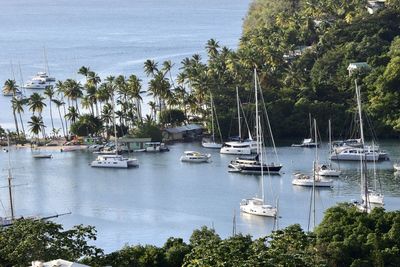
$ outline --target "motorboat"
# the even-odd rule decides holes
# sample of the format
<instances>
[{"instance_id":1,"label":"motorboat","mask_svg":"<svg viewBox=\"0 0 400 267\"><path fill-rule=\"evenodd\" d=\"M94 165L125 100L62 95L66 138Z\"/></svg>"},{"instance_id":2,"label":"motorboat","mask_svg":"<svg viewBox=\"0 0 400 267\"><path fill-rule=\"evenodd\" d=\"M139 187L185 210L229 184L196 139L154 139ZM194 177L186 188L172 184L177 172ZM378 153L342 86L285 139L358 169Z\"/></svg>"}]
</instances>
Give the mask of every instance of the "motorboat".
<instances>
[{"instance_id":1,"label":"motorboat","mask_svg":"<svg viewBox=\"0 0 400 267\"><path fill-rule=\"evenodd\" d=\"M25 89L45 89L49 86L52 85L55 80L55 78L47 76L46 72L38 72L36 76L34 76L31 80L27 82L24 86Z\"/></svg>"},{"instance_id":2,"label":"motorboat","mask_svg":"<svg viewBox=\"0 0 400 267\"><path fill-rule=\"evenodd\" d=\"M343 147L337 148L331 153L330 158L332 160L356 161L360 161L361 156L363 160L370 161L376 161L388 159L387 153L385 152L371 149L368 145L363 148L357 147Z\"/></svg>"},{"instance_id":3,"label":"motorboat","mask_svg":"<svg viewBox=\"0 0 400 267\"><path fill-rule=\"evenodd\" d=\"M303 141L299 144L293 144L290 146L295 147L305 147L309 148L310 147L314 147L319 146L319 143L315 142L314 143L312 138L305 138L307 139L303 139Z\"/></svg>"},{"instance_id":4,"label":"motorboat","mask_svg":"<svg viewBox=\"0 0 400 267\"><path fill-rule=\"evenodd\" d=\"M341 173L341 171L339 170L335 170L337 169L332 168L332 166L327 164L321 164L317 166L317 174L318 176L322 176L339 177Z\"/></svg>"},{"instance_id":5,"label":"motorboat","mask_svg":"<svg viewBox=\"0 0 400 267\"><path fill-rule=\"evenodd\" d=\"M121 155L99 155L95 160L90 163L91 167L113 168L121 168L136 167L140 164L138 164L138 160L135 158L126 158Z\"/></svg>"},{"instance_id":6,"label":"motorboat","mask_svg":"<svg viewBox=\"0 0 400 267\"><path fill-rule=\"evenodd\" d=\"M278 174L282 168L282 164L274 164L273 162L269 164L263 163L259 160L259 154L255 155L257 156L251 157L239 157L234 160L232 160L228 166L229 170L227 171L231 172L252 173L260 173L262 170L265 174L266 173Z\"/></svg>"},{"instance_id":7,"label":"motorboat","mask_svg":"<svg viewBox=\"0 0 400 267\"><path fill-rule=\"evenodd\" d=\"M195 151L184 151L184 155L181 156L180 160L183 162L201 163L205 162L209 162L211 158L211 154L205 154Z\"/></svg>"},{"instance_id":8,"label":"motorboat","mask_svg":"<svg viewBox=\"0 0 400 267\"><path fill-rule=\"evenodd\" d=\"M329 187L329 188L333 187L333 181L332 179L328 179L315 175L315 177L311 175L312 176L300 173L295 173L292 182L293 185L311 187Z\"/></svg>"},{"instance_id":9,"label":"motorboat","mask_svg":"<svg viewBox=\"0 0 400 267\"><path fill-rule=\"evenodd\" d=\"M144 144L144 152L165 152L169 151L169 148L164 144L166 143L156 142L148 142Z\"/></svg>"},{"instance_id":10,"label":"motorboat","mask_svg":"<svg viewBox=\"0 0 400 267\"><path fill-rule=\"evenodd\" d=\"M255 215L271 217L275 217L277 214L277 209L271 206L272 205L264 204L264 203L263 199L255 197L248 199L243 199L240 204L240 211L251 214Z\"/></svg>"}]
</instances>

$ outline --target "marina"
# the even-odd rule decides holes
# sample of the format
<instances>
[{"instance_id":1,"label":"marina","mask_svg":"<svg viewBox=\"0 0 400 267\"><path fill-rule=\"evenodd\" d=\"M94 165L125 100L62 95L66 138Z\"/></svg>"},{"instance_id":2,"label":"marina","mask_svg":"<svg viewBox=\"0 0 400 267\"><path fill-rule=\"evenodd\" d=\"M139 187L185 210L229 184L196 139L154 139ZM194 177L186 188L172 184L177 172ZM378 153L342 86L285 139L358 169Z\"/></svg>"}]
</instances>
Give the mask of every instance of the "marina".
<instances>
[{"instance_id":1,"label":"marina","mask_svg":"<svg viewBox=\"0 0 400 267\"><path fill-rule=\"evenodd\" d=\"M96 244L108 251L119 249L125 244L163 244L168 237L181 237L188 240L193 231L204 225L212 227L224 238L232 234L232 218L236 212L236 231L256 238L270 233L274 226L274 219L255 216L239 212L240 199L256 195L260 197L260 175L231 173L227 169L228 163L237 156L231 155L224 155L213 149L204 149L200 142L169 144L169 153L132 153L140 163L140 167L124 169L93 168L89 165L97 156L86 150L80 150L63 153L55 148L47 148L54 158L50 160L37 160L32 157L33 152L28 148L11 148L11 164L13 168L14 183L27 185L14 188L16 214L36 214L45 216L57 212L71 212L71 214L54 220L67 228L77 224L94 225L99 233ZM293 172L312 173L312 162L315 157L315 150L307 148L293 148L289 146L278 146L277 150L283 166L280 175L265 175L264 180L266 193L270 202L279 198L279 217L277 223L280 228L297 223L306 229L308 218L308 208L310 200L310 188L291 185ZM322 219L323 211L339 202L349 202L360 197L360 189L359 162L341 162L339 166L333 162L334 167L340 167L342 173L339 178L333 178L333 189L316 189L316 198L317 208L316 215L317 223ZM382 181L382 191L385 195L385 210L396 210L400 204L400 176L394 171L392 162L384 161L376 164L376 171ZM188 164L180 161L180 155L189 150L212 154L212 162L205 164ZM400 158L400 143L396 141L383 141L379 144L389 153L393 161ZM327 144L323 143L319 150L321 160L326 159L328 153ZM7 172L3 171L0 182L2 186L7 184ZM5 162L9 153L0 153L0 161ZM7 205L6 192L2 192L1 201ZM267 159L273 157L273 153L267 153Z\"/></svg>"}]
</instances>

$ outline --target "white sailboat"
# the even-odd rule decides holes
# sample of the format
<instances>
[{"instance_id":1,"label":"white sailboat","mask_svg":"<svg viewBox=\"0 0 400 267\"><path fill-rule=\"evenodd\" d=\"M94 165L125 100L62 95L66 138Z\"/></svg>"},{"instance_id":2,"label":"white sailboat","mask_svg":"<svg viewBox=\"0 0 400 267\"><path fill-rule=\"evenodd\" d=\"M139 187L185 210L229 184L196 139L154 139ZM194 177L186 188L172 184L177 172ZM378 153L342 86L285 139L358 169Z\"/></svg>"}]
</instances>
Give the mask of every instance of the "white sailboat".
<instances>
[{"instance_id":1,"label":"white sailboat","mask_svg":"<svg viewBox=\"0 0 400 267\"><path fill-rule=\"evenodd\" d=\"M210 139L203 139L202 142L202 146L206 148L220 149L222 147L222 143L220 142L216 142L215 137L214 117L214 113L215 115L215 119L219 135L220 139L221 142L222 140L222 138L219 125L216 111L212 96L211 92L210 94L211 110L211 122L212 134Z\"/></svg>"},{"instance_id":2,"label":"white sailboat","mask_svg":"<svg viewBox=\"0 0 400 267\"><path fill-rule=\"evenodd\" d=\"M314 187L329 187L329 188L333 186L333 180L331 179L327 179L322 176L318 175L316 166L318 166L318 149L316 145L315 147L315 151L316 155L315 156L315 160L313 163L313 173L312 175L308 175L300 173L295 173L292 182L293 185L301 186ZM317 136L316 120L314 118L314 126L315 136Z\"/></svg>"},{"instance_id":3,"label":"white sailboat","mask_svg":"<svg viewBox=\"0 0 400 267\"><path fill-rule=\"evenodd\" d=\"M360 211L366 212L370 212L376 205L380 206L384 205L383 194L378 192L374 190L370 190L368 187L367 162L366 154L361 154L359 159L360 161L361 198L362 199L361 203L355 203L357 207ZM360 90L357 85L357 81L355 81L356 96L357 100L357 105L360 124L360 128L361 148L364 149L364 142L363 123L362 116L361 99ZM376 178L375 167L375 159L374 161L374 174Z\"/></svg>"},{"instance_id":4,"label":"white sailboat","mask_svg":"<svg viewBox=\"0 0 400 267\"><path fill-rule=\"evenodd\" d=\"M238 88L236 88L237 105L238 121L238 131L239 135L238 137L239 141L235 141L225 142L221 148L220 151L221 154L245 155L249 155L257 152L257 142L253 140L252 139L251 135L249 132L249 137L246 141L242 139L241 130L240 101L239 99Z\"/></svg>"},{"instance_id":5,"label":"white sailboat","mask_svg":"<svg viewBox=\"0 0 400 267\"><path fill-rule=\"evenodd\" d=\"M293 144L290 146L295 147L303 147L310 148L314 147L319 146L319 143L317 141L317 137L315 137L315 142L313 141L312 134L312 126L311 119L311 115L309 112L309 116L310 132L310 138L306 138L299 144Z\"/></svg>"},{"instance_id":6,"label":"white sailboat","mask_svg":"<svg viewBox=\"0 0 400 267\"><path fill-rule=\"evenodd\" d=\"M115 154L113 155L108 154L98 155L96 159L90 163L91 167L110 168L120 168L137 167L139 164L137 159L135 158L128 158L121 156L123 155L118 155L117 150L116 148L115 150ZM112 93L112 105L113 121L114 131L115 143L115 147L118 148L118 140L116 128L115 118L114 101L114 97Z\"/></svg>"},{"instance_id":7,"label":"white sailboat","mask_svg":"<svg viewBox=\"0 0 400 267\"><path fill-rule=\"evenodd\" d=\"M384 195L380 192L382 191L380 186L379 186L380 190L378 190L378 179L376 173L376 164L374 160L373 164L374 172L374 188L368 190L368 199L370 203L381 205L383 206L384 204ZM366 201L365 195L362 195L362 200L365 201ZM379 184L380 185L380 181Z\"/></svg>"},{"instance_id":8,"label":"white sailboat","mask_svg":"<svg viewBox=\"0 0 400 267\"><path fill-rule=\"evenodd\" d=\"M319 164L317 167L317 174L320 176L326 176L335 177L339 177L341 173L341 171L336 169L332 167L331 161L330 159L329 164ZM331 121L330 119L328 123L329 133L329 155L331 152L332 147L331 132Z\"/></svg>"},{"instance_id":9,"label":"white sailboat","mask_svg":"<svg viewBox=\"0 0 400 267\"><path fill-rule=\"evenodd\" d=\"M249 173L260 173L261 171L265 172L269 174L278 174L283 166L279 163L264 163L260 160L260 156L261 150L260 151L261 144L257 149L257 155L252 157L247 156L239 157L234 160L232 160L228 167L230 172ZM254 80L255 96L255 100L256 114L258 114L258 87L261 88L258 84L257 75L256 70L254 70ZM269 122L268 115L266 111L265 104L264 106L265 110L265 114L267 118L269 132L271 137L277 162L279 162L274 141L271 127ZM255 144L256 144L262 141L256 141ZM262 98L262 93L260 89L260 94ZM261 102L264 103L263 98Z\"/></svg>"},{"instance_id":10,"label":"white sailboat","mask_svg":"<svg viewBox=\"0 0 400 267\"><path fill-rule=\"evenodd\" d=\"M277 208L265 203L264 184L264 168L260 167L261 177L261 192L262 196L261 198L255 197L247 199L243 199L240 204L240 209L241 211L249 214L263 216L272 217L276 217L277 213ZM263 150L262 133L261 129L260 118L258 114L258 105L256 104L256 127L257 137L256 141L257 145L257 150L260 155L260 162L262 167L264 162L263 159ZM258 104L257 97L257 89L255 94L256 100ZM256 69L255 72L256 74Z\"/></svg>"}]
</instances>

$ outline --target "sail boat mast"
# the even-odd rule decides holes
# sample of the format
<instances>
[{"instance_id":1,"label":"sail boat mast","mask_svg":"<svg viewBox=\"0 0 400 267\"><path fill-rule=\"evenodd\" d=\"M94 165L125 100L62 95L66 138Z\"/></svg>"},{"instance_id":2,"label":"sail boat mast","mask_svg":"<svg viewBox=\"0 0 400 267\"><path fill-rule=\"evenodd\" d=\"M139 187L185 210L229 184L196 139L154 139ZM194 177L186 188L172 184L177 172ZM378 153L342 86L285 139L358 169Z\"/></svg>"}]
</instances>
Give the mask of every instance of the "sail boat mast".
<instances>
[{"instance_id":1,"label":"sail boat mast","mask_svg":"<svg viewBox=\"0 0 400 267\"><path fill-rule=\"evenodd\" d=\"M361 164L360 171L361 169L361 184L365 187L361 189L361 194L363 194L365 198L364 202L364 206L363 208L364 212L368 212L368 206L369 202L368 197L369 199L368 192L368 186L367 173L366 156L364 148L364 137L363 126L362 115L361 102L360 89L359 89L357 84L357 80L355 80L356 94L360 125L360 133L361 143L362 153L360 154Z\"/></svg>"},{"instance_id":2,"label":"sail boat mast","mask_svg":"<svg viewBox=\"0 0 400 267\"><path fill-rule=\"evenodd\" d=\"M211 109L211 117L212 133L212 139L213 143L215 141L214 130L214 107L213 100L211 92L210 93Z\"/></svg>"},{"instance_id":3,"label":"sail boat mast","mask_svg":"<svg viewBox=\"0 0 400 267\"><path fill-rule=\"evenodd\" d=\"M239 95L238 91L238 87L236 87L236 92L237 102L238 124L239 136L239 140L242 140L241 131L241 125L240 110Z\"/></svg>"},{"instance_id":4,"label":"sail boat mast","mask_svg":"<svg viewBox=\"0 0 400 267\"><path fill-rule=\"evenodd\" d=\"M9 135L7 135L8 151L8 185L9 197L11 213L11 220L14 220L15 217L14 212L14 208L12 192L12 178L11 167L10 150L10 144Z\"/></svg>"},{"instance_id":5,"label":"sail boat mast","mask_svg":"<svg viewBox=\"0 0 400 267\"><path fill-rule=\"evenodd\" d=\"M114 99L114 88L111 82L110 81L111 97L112 105L113 123L114 132L115 144L115 153L117 156L118 152L118 140L116 126L115 106Z\"/></svg>"},{"instance_id":6,"label":"sail boat mast","mask_svg":"<svg viewBox=\"0 0 400 267\"><path fill-rule=\"evenodd\" d=\"M257 82L257 72L255 67L254 70L254 78L255 98L256 120L256 124L257 142L257 154L260 154L260 150L261 150L259 146L260 142L259 137L260 131L259 126L260 128L259 121L260 121L258 109L258 99Z\"/></svg>"}]
</instances>

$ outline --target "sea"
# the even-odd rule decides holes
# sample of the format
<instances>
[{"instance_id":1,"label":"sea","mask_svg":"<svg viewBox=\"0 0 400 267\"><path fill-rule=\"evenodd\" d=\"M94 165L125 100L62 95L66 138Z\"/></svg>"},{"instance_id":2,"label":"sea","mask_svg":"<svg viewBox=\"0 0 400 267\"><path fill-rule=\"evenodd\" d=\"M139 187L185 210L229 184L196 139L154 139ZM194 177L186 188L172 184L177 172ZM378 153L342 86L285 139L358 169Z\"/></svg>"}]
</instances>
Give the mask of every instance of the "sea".
<instances>
[{"instance_id":1,"label":"sea","mask_svg":"<svg viewBox=\"0 0 400 267\"><path fill-rule=\"evenodd\" d=\"M10 213L7 190L8 161L10 163L13 180L13 192L16 214L22 216L38 215L48 216L59 213L72 213L53 220L67 229L79 224L96 226L98 239L92 243L110 253L126 245L149 244L160 246L170 237L182 237L187 243L193 230L205 226L214 229L224 239L238 232L256 238L270 234L274 230L298 223L306 230L313 230L310 209L311 189L291 185L294 172L310 173L315 156L315 149L290 147L290 144L279 144L277 150L279 159L275 158L271 148L267 148L267 161L282 162L283 167L280 175L264 175L264 191L267 203L278 206L279 214L277 220L240 213L239 204L242 199L261 195L261 175L246 175L228 172L228 163L237 156L220 154L215 150L203 149L199 142L169 144L170 151L163 153L132 153L139 161L139 167L128 169L95 169L88 165L96 156L88 151L62 152L55 150L43 151L54 156L50 159L36 159L32 156L38 152L28 148L11 148L9 152L0 152L1 171L0 176L0 215L4 216ZM109 75L136 75L143 79L146 88L146 77L143 71L143 62L150 58L160 63L170 59L174 64L173 75L177 75L182 59L198 53L206 61L205 47L207 40L214 38L223 46L234 49L238 46L242 24L251 0L167 0L117 0L113 1L97 0L78 1L74 0L16 0L1 1L0 32L0 82L12 78L25 82L38 72L44 70L47 61L50 74L61 80L68 78L84 80L76 73L80 66L88 66L103 78ZM335 178L333 189L317 189L316 194L316 223L320 222L326 209L338 203L360 200L360 165L356 162L332 163L343 172L341 178ZM393 163L400 158L400 143L395 140L380 141L381 148L386 150L392 160L376 163L376 175L381 183L387 210L397 210L400 206L400 175L393 170ZM12 130L14 126L9 98L0 96L0 126ZM194 150L211 154L211 162L202 164L183 163L179 159L186 150ZM320 161L328 161L328 146L324 142L318 151ZM27 108L24 114L24 121L28 120L31 113ZM369 175L373 178L373 165L369 164ZM49 114L44 112L45 121L49 126Z\"/></svg>"}]
</instances>

